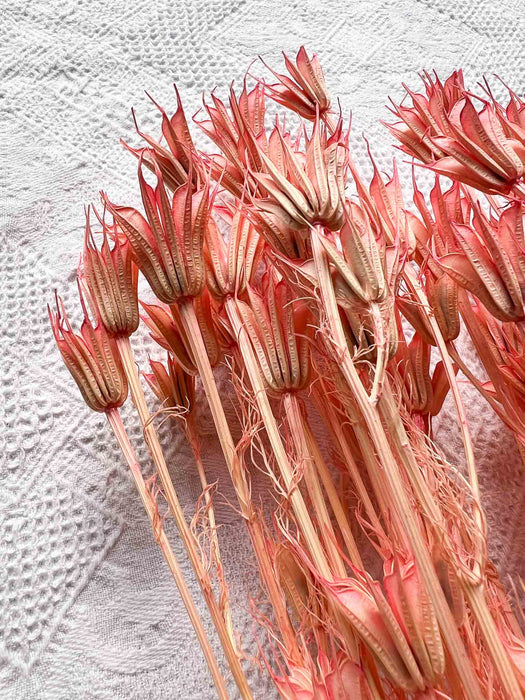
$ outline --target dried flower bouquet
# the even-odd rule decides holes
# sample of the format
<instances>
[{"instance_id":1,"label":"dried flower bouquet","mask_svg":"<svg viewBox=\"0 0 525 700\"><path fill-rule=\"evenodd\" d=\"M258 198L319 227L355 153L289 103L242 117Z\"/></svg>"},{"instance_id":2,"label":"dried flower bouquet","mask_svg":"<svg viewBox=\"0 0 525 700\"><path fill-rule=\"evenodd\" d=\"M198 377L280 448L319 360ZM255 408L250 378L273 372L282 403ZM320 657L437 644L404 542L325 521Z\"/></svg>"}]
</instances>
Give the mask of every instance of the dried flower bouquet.
<instances>
[{"instance_id":1,"label":"dried flower bouquet","mask_svg":"<svg viewBox=\"0 0 525 700\"><path fill-rule=\"evenodd\" d=\"M244 670L242 642L234 630L211 489L203 466L194 416L196 377L203 388L237 499L236 507L247 527L269 616L254 608L254 614L270 644L260 646L262 664L283 699L522 698L525 691L525 641L516 613L487 553L487 535L472 441L457 378L460 369L509 427L525 457L525 238L525 102L509 89L507 104L497 102L487 83L476 96L467 89L460 70L443 81L425 72L421 94L406 88L408 98L390 108L397 121L385 125L414 163L436 173L431 192L422 193L414 166L411 204L405 201L397 168L385 179L370 154L374 177L367 184L352 159L349 130L333 109L318 60L301 48L294 62L285 56L286 73L272 72L271 82L247 78L239 94L232 87L227 103L212 93L204 105L205 118L195 122L218 148L215 154L195 148L178 92L176 110L171 117L160 107L162 137L156 139L137 130L146 144L138 149L124 144L137 160L142 210L115 202L102 192L103 213L87 214L85 241L78 276L84 320L79 333L74 333L59 297L50 317L57 345L89 408L105 413L128 464L154 532L197 634L219 697L228 697L222 661L216 658L165 531L162 510L172 517L196 576L240 697L253 698ZM181 423L193 453L202 491L193 523L186 521L158 436L158 414L171 416ZM432 422L451 392L465 449L466 473L446 461L433 442ZM167 355L167 365L151 360L151 371L139 376L130 341L140 322L137 280L141 272L158 301L141 304L145 326ZM119 412L130 391L158 479L158 490L145 480ZM228 423L213 371L221 363L229 369L242 436ZM479 379L466 364L455 342L462 327L470 336L489 380ZM273 509L267 512L251 498L250 470L262 464ZM322 418L332 454L328 459L310 422L315 412ZM280 106L272 123L265 112L268 100ZM161 404L151 414L154 396Z\"/></svg>"}]
</instances>

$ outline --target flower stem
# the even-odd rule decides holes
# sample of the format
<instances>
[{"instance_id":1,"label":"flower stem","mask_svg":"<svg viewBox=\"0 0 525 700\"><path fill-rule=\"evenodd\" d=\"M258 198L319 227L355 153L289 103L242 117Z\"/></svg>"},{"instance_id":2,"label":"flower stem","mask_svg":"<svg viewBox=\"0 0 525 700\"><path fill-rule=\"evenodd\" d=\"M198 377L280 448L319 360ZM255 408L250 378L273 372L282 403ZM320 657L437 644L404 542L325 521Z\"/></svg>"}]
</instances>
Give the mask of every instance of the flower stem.
<instances>
[{"instance_id":1,"label":"flower stem","mask_svg":"<svg viewBox=\"0 0 525 700\"><path fill-rule=\"evenodd\" d=\"M129 338L120 337L117 342L130 388L132 399L138 413L143 428L144 436L162 484L165 497L177 528L180 534L208 606L230 668L242 697L251 700L252 695L238 657L233 640L230 635L221 611L213 593L210 578L201 560L195 540L187 523L175 490L163 453L157 433L152 421L140 380L135 364Z\"/></svg>"},{"instance_id":2,"label":"flower stem","mask_svg":"<svg viewBox=\"0 0 525 700\"><path fill-rule=\"evenodd\" d=\"M193 453L204 495L210 532L210 539L213 552L213 557L221 592L220 599L220 603L224 618L229 632L230 637L234 642L234 633L228 596L228 592L224 580L224 569L219 544L215 514L212 498L209 492L209 486L201 456L199 446L199 441L192 415L188 415L183 419L185 426L185 432L189 443Z\"/></svg>"},{"instance_id":3,"label":"flower stem","mask_svg":"<svg viewBox=\"0 0 525 700\"><path fill-rule=\"evenodd\" d=\"M316 400L320 414L325 416L325 422L336 442L350 477L356 489L358 497L363 505L370 523L375 531L386 538L384 530L355 460L353 452L345 433L341 418L329 401L321 403L321 397L316 393ZM377 465L367 466L372 487L374 490L379 507L384 516L388 513L384 491L377 479L379 472ZM373 459L373 450L362 450L363 458L366 464ZM361 444L361 449L365 446Z\"/></svg>"},{"instance_id":4,"label":"flower stem","mask_svg":"<svg viewBox=\"0 0 525 700\"><path fill-rule=\"evenodd\" d=\"M242 464L237 454L231 433L214 378L212 369L191 299L184 299L179 304L180 315L190 344L194 360L200 376L233 485L237 494L241 515L245 519L255 554L258 560L260 572L273 608L274 615L291 660L300 662L301 656L295 633L287 612L282 591L274 575L274 566L267 549L264 534L251 500L250 488L243 470Z\"/></svg>"},{"instance_id":5,"label":"flower stem","mask_svg":"<svg viewBox=\"0 0 525 700\"><path fill-rule=\"evenodd\" d=\"M291 392L286 392L281 399L292 439L294 444L297 457L301 464L301 471L320 527L322 539L326 548L327 556L333 568L335 575L341 578L347 577L346 570L338 548L335 535L316 471L316 467L305 430L303 413L297 395ZM356 547L353 552L355 555Z\"/></svg>"},{"instance_id":6,"label":"flower stem","mask_svg":"<svg viewBox=\"0 0 525 700\"><path fill-rule=\"evenodd\" d=\"M280 435L277 423L273 414L260 373L256 358L249 338L244 328L234 299L230 298L226 302L226 310L236 338L243 357L244 363L267 435L277 464L298 523L299 528L304 536L311 556L314 563L323 577L331 579L332 575L324 550L313 524L305 502L302 495L295 482L294 473Z\"/></svg>"},{"instance_id":7,"label":"flower stem","mask_svg":"<svg viewBox=\"0 0 525 700\"><path fill-rule=\"evenodd\" d=\"M225 682L205 631L200 617L163 527L156 523L157 508L154 497L147 490L140 467L122 421L119 411L114 408L105 413L131 471L135 484L153 528L156 540L168 565L197 636L216 687L220 699L228 700L228 695Z\"/></svg>"},{"instance_id":8,"label":"flower stem","mask_svg":"<svg viewBox=\"0 0 525 700\"><path fill-rule=\"evenodd\" d=\"M433 603L440 626L454 664L463 684L466 697L472 700L482 698L480 687L467 655L462 641L433 566L432 561L403 485L397 462L393 454L376 408L370 401L349 354L341 322L327 258L319 238L323 234L315 229L312 232L312 246L320 287L321 296L334 342L338 352L338 362L366 423L389 485L393 499L406 528L406 532L429 595Z\"/></svg>"},{"instance_id":9,"label":"flower stem","mask_svg":"<svg viewBox=\"0 0 525 700\"><path fill-rule=\"evenodd\" d=\"M490 656L497 670L500 682L508 700L518 699L523 697L522 693L507 652L504 647L493 617L488 607L483 586L472 586L466 585L464 589L468 602L481 633Z\"/></svg>"},{"instance_id":10,"label":"flower stem","mask_svg":"<svg viewBox=\"0 0 525 700\"><path fill-rule=\"evenodd\" d=\"M404 276L409 286L415 295L432 329L449 383L459 420L467 467L472 494L474 499L473 506L474 519L480 531L484 529L480 503L479 483L473 448L472 440L465 409L459 388L459 384L453 366L452 361L438 323L435 317L413 269L406 265L404 271ZM475 564L478 576L481 571L481 563Z\"/></svg>"},{"instance_id":11,"label":"flower stem","mask_svg":"<svg viewBox=\"0 0 525 700\"><path fill-rule=\"evenodd\" d=\"M364 570L363 563L342 504L333 482L332 477L311 430L304 412L304 406L300 406L300 399L296 394L290 393L282 397L285 403L287 416L294 416L293 424L296 429L298 438L302 441L305 454L310 463L306 469L317 470L327 496L352 563ZM320 485L316 478L316 488L320 493ZM335 560L338 565L340 556ZM345 575L343 566L343 576Z\"/></svg>"}]
</instances>

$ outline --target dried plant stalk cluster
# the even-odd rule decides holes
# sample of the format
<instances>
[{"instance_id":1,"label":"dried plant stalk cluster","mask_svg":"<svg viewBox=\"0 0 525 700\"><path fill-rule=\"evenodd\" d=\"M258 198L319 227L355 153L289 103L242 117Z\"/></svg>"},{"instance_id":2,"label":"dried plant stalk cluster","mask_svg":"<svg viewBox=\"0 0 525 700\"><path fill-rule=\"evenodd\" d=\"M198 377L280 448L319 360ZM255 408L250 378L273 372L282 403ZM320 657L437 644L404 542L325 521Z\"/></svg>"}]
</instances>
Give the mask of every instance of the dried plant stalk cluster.
<instances>
[{"instance_id":1,"label":"dried plant stalk cluster","mask_svg":"<svg viewBox=\"0 0 525 700\"><path fill-rule=\"evenodd\" d=\"M242 641L234 631L211 490L202 461L194 414L196 378L205 393L224 456L224 479L231 479L260 573L260 590L253 591L272 611L268 616L253 608L267 643L260 657L281 698L292 699L521 698L525 690L525 643L517 615L487 553L487 536L471 439L456 375L460 369L506 423L525 456L525 238L525 102L509 89L506 105L497 101L486 83L477 96L466 90L460 70L446 80L424 73L422 93L411 92L391 109L397 121L386 125L415 164L435 172L434 186L424 195L413 167L412 202L406 203L395 164L391 177L382 176L371 156L373 177L367 184L355 165L342 118L334 116L320 64L301 47L294 62L285 56L286 72L230 92L227 103L212 93L197 124L214 143L217 153L202 152L195 147L178 93L175 114L161 110L161 138L139 133L146 145L128 149L137 159L142 208L138 210L103 195L103 216L94 208L97 226L88 220L78 279L85 319L79 335L72 330L60 299L50 319L59 349L89 408L106 414L126 458L160 546L195 628L220 698L228 697L225 680L163 528L163 509L173 518L199 583L240 697L253 697L243 669ZM170 415L180 423L191 446L203 491L194 521L187 523L157 435L157 415ZM451 392L465 446L466 473L446 461L432 442L432 421ZM159 480L154 488L145 481L119 414L129 388ZM139 326L139 302L145 327L167 354L167 362L152 361L143 378L153 393L146 399L129 339ZM239 425L228 424L213 372L220 363L229 368ZM461 328L470 336L489 379L483 382L466 366L455 343ZM262 468L273 509L251 499L250 471ZM147 305L137 299L139 270L158 300ZM267 118L267 101L274 101L296 116ZM316 411L324 423L324 438L310 426Z\"/></svg>"}]
</instances>

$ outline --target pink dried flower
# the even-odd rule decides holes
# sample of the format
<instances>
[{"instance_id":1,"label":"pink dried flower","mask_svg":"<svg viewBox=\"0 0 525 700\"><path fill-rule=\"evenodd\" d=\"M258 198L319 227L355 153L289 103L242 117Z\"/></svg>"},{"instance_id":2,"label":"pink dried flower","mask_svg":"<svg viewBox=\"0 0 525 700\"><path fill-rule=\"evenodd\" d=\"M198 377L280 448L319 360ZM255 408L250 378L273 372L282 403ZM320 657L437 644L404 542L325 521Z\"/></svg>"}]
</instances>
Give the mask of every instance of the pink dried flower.
<instances>
[{"instance_id":1,"label":"pink dried flower","mask_svg":"<svg viewBox=\"0 0 525 700\"><path fill-rule=\"evenodd\" d=\"M129 336L137 330L139 322L137 287L138 281L138 269L135 264L131 248L127 239L121 240L122 236L115 226L109 226L104 219L101 221L103 241L100 251L96 246L87 210L84 247L79 274L81 283L91 305L109 333L116 336ZM110 236L114 242L113 249L110 249L109 240Z\"/></svg>"},{"instance_id":2,"label":"pink dried flower","mask_svg":"<svg viewBox=\"0 0 525 700\"><path fill-rule=\"evenodd\" d=\"M507 194L521 181L525 173L525 140L522 133L507 121L502 109L496 108L485 99L473 96L464 89L462 74L456 72L442 85L437 77L425 76L426 96L407 91L412 99L412 107L394 106L394 112L402 121L394 125L386 125L401 142L403 150L424 163L435 172L459 181L485 192ZM474 99L482 102L480 110L475 106Z\"/></svg>"},{"instance_id":3,"label":"pink dried flower","mask_svg":"<svg viewBox=\"0 0 525 700\"><path fill-rule=\"evenodd\" d=\"M295 64L283 53L285 64L290 76L277 73L270 68L271 72L278 80L277 84L264 85L265 89L274 101L295 112L302 117L311 121L315 120L318 113L322 118L330 109L330 101L327 91L323 72L316 54L309 58L303 45L297 53Z\"/></svg>"},{"instance_id":4,"label":"pink dried flower","mask_svg":"<svg viewBox=\"0 0 525 700\"><path fill-rule=\"evenodd\" d=\"M167 148L162 145L159 141L141 131L138 126L134 110L132 112L137 132L147 143L150 147L133 148L125 142L121 141L125 148L141 161L154 173L158 167L166 185L173 191L185 183L191 170L193 178L204 176L199 162L195 158L196 152L187 123L177 86L174 86L177 99L177 109L171 118L166 114L165 110L152 100L162 114L162 134L166 142Z\"/></svg>"},{"instance_id":5,"label":"pink dried flower","mask_svg":"<svg viewBox=\"0 0 525 700\"><path fill-rule=\"evenodd\" d=\"M65 364L76 382L87 405L93 410L99 412L106 412L121 406L127 398L128 386L115 339L109 335L100 321L94 328L88 317L87 312L84 306L84 319L81 326L80 334L75 334L70 324L61 299L56 296L56 313L48 305L48 311L54 337Z\"/></svg>"},{"instance_id":6,"label":"pink dried flower","mask_svg":"<svg viewBox=\"0 0 525 700\"><path fill-rule=\"evenodd\" d=\"M138 211L131 207L115 205L103 194L104 202L126 236L133 250L137 263L157 297L166 304L172 304L184 297L196 297L202 292L205 278L203 247L204 236L211 210L208 180L194 192L191 178L169 198L160 169L155 165L157 184L155 188L147 184L142 171L143 161L139 159L138 175L146 218Z\"/></svg>"}]
</instances>

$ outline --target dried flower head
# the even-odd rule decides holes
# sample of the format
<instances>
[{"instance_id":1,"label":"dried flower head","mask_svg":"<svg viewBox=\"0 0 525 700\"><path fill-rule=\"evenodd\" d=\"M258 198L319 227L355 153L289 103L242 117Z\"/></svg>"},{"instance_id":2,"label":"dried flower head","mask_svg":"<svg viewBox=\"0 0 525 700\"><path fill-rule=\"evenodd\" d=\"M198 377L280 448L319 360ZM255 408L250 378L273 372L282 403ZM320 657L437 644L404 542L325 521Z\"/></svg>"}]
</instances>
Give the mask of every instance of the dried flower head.
<instances>
[{"instance_id":1,"label":"dried flower head","mask_svg":"<svg viewBox=\"0 0 525 700\"><path fill-rule=\"evenodd\" d=\"M488 218L478 205L474 205L472 222L467 224L452 224L454 239L456 250L439 258L439 266L460 286L466 289L477 297L495 317L503 321L521 320L525 315L525 257L522 245L524 206L520 203L515 203L497 218Z\"/></svg>"},{"instance_id":2,"label":"dried flower head","mask_svg":"<svg viewBox=\"0 0 525 700\"><path fill-rule=\"evenodd\" d=\"M207 267L207 286L211 294L220 301L229 295L242 296L253 278L262 250L262 240L243 210L232 211L230 207L224 207L220 210L223 217L231 224L227 243L223 237L214 221L210 219L206 237L205 256Z\"/></svg>"},{"instance_id":3,"label":"dried flower head","mask_svg":"<svg viewBox=\"0 0 525 700\"><path fill-rule=\"evenodd\" d=\"M168 352L167 361L167 366L158 361L150 360L151 374L144 373L144 377L159 400L165 407L182 409L189 414L193 411L195 404L195 379L193 375L188 373Z\"/></svg>"},{"instance_id":4,"label":"dried flower head","mask_svg":"<svg viewBox=\"0 0 525 700\"><path fill-rule=\"evenodd\" d=\"M318 224L337 231L343 223L347 158L347 145L342 133L342 121L330 136L327 127L317 115L310 136L305 135L305 152L301 153L291 145L290 141L279 127L275 127L275 147L267 156L259 146L258 148L265 172L254 172L253 176L266 193L266 197L254 197L253 202L257 211L275 216L286 226L312 227Z\"/></svg>"},{"instance_id":5,"label":"dried flower head","mask_svg":"<svg viewBox=\"0 0 525 700\"><path fill-rule=\"evenodd\" d=\"M302 389L307 385L310 375L310 352L312 328L312 317L306 305L294 299L290 289L284 280L278 281L274 272L270 272L264 277L260 292L252 287L248 288L249 303L239 300L238 307L246 330L250 338L260 365L263 377L270 391L277 393Z\"/></svg>"},{"instance_id":6,"label":"dried flower head","mask_svg":"<svg viewBox=\"0 0 525 700\"><path fill-rule=\"evenodd\" d=\"M264 92L261 86L257 85L249 92L245 81L241 94L238 98L233 87L230 88L229 105L229 113L225 103L212 92L211 97L212 104L203 103L209 118L197 123L219 148L222 153L204 157L213 177L221 182L222 186L235 196L241 198L246 185L251 189L256 188L256 184L249 172L261 170L261 161L257 145L267 150L267 136L265 128L265 105Z\"/></svg>"},{"instance_id":7,"label":"dried flower head","mask_svg":"<svg viewBox=\"0 0 525 700\"><path fill-rule=\"evenodd\" d=\"M427 97L406 90L412 99L412 107L394 106L394 113L401 119L400 123L386 126L403 144L402 149L425 163L434 171L488 193L509 193L513 186L521 181L525 173L525 139L512 122L508 124L502 109L497 109L486 99L472 95L465 90L461 74L456 72L442 85L438 78L424 75ZM474 102L482 103L479 110Z\"/></svg>"},{"instance_id":8,"label":"dried flower head","mask_svg":"<svg viewBox=\"0 0 525 700\"><path fill-rule=\"evenodd\" d=\"M143 158L139 160L138 176L146 218L134 208L112 204L104 194L105 203L129 241L138 265L159 300L170 305L182 298L198 296L202 292L205 276L203 250L203 241L210 214L209 181L194 191L191 177L169 198L160 169L155 165L157 183L155 189L147 183L143 174Z\"/></svg>"},{"instance_id":9,"label":"dried flower head","mask_svg":"<svg viewBox=\"0 0 525 700\"><path fill-rule=\"evenodd\" d=\"M265 89L274 101L295 112L304 118L312 121L316 120L316 115L324 116L330 109L330 100L327 92L323 70L315 53L310 59L303 45L297 53L295 64L283 53L284 60L289 75L280 74L270 69L278 82L274 84L264 84Z\"/></svg>"},{"instance_id":10,"label":"dried flower head","mask_svg":"<svg viewBox=\"0 0 525 700\"><path fill-rule=\"evenodd\" d=\"M411 692L424 689L426 685L408 642L389 604L381 591L378 583L369 579L366 583L350 578L331 582L325 581L323 587L341 612L348 620L358 635L370 650L389 676L399 688Z\"/></svg>"},{"instance_id":11,"label":"dried flower head","mask_svg":"<svg viewBox=\"0 0 525 700\"><path fill-rule=\"evenodd\" d=\"M431 418L439 413L450 388L442 361L439 361L431 372L431 346L419 332L415 332L409 343L405 340L401 323L399 321L399 335L402 339L398 345L398 351L392 361L391 371L394 377L400 377L399 388L403 403L418 427L428 434L431 434Z\"/></svg>"},{"instance_id":12,"label":"dried flower head","mask_svg":"<svg viewBox=\"0 0 525 700\"><path fill-rule=\"evenodd\" d=\"M174 86L177 100L177 108L172 117L168 117L164 109L152 100L162 114L162 135L166 141L167 149L159 141L141 131L138 126L134 110L132 112L137 132L147 143L149 147L133 148L123 141L121 141L125 148L141 161L151 172L156 172L156 167L160 170L164 183L173 191L187 182L190 173L195 180L203 175L203 170L198 160L194 157L196 152L187 123L177 86Z\"/></svg>"},{"instance_id":13,"label":"dried flower head","mask_svg":"<svg viewBox=\"0 0 525 700\"><path fill-rule=\"evenodd\" d=\"M424 84L425 94L417 93L411 90L403 83L403 87L412 101L412 106L407 106L403 104L398 105L392 102L393 106L391 110L400 121L394 124L384 124L388 129L402 144L401 149L408 154L424 162L429 163L444 156L444 152L435 145L433 138L442 135L453 136L448 123L448 116L454 106L462 97L464 90L463 72L459 70L453 72L443 84L436 74L432 75L425 73L421 76Z\"/></svg>"},{"instance_id":14,"label":"dried flower head","mask_svg":"<svg viewBox=\"0 0 525 700\"><path fill-rule=\"evenodd\" d=\"M126 377L122 366L115 339L111 337L100 321L94 328L90 321L83 303L84 317L79 334L75 334L71 326L62 301L57 294L56 299L56 311L52 311L48 305L48 312L54 337L65 364L78 386L87 405L94 411L105 412L121 406L127 398L128 388Z\"/></svg>"},{"instance_id":15,"label":"dried flower head","mask_svg":"<svg viewBox=\"0 0 525 700\"><path fill-rule=\"evenodd\" d=\"M90 224L88 210L86 214L84 249L79 270L79 279L91 305L109 333L116 336L129 336L135 332L139 323L137 287L138 279L138 269L134 263L132 251L128 241L124 239L114 225L108 225L105 219L101 220L103 240L101 248L97 248ZM109 238L114 241L113 249L110 249Z\"/></svg>"},{"instance_id":16,"label":"dried flower head","mask_svg":"<svg viewBox=\"0 0 525 700\"><path fill-rule=\"evenodd\" d=\"M439 682L445 672L445 654L437 620L434 609L426 591L420 574L412 556L401 557L397 554L385 561L385 569L383 583L388 601L404 633L410 644L426 682L430 686Z\"/></svg>"}]
</instances>

